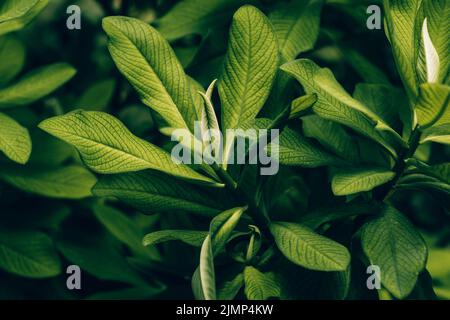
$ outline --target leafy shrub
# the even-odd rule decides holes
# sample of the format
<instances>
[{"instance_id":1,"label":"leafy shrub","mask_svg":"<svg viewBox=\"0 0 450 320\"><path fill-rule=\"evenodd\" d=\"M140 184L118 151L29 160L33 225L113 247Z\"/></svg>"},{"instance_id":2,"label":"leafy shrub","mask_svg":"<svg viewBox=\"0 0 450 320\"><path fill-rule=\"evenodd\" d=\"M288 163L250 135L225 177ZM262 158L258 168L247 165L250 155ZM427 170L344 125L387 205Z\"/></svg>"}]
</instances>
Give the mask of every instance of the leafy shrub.
<instances>
[{"instance_id":1,"label":"leafy shrub","mask_svg":"<svg viewBox=\"0 0 450 320\"><path fill-rule=\"evenodd\" d=\"M102 18L108 51L120 75L98 81L81 97L64 97L75 108L65 109L58 99L48 101L55 115L39 122L38 128L76 148L77 153L47 135L36 137L44 147L24 166L2 161L0 179L10 186L48 198L37 209L40 213L25 231L20 221L8 221L13 231L0 231L0 268L12 274L32 278L50 278L61 274L62 263L53 243L66 262L77 264L92 277L89 298L166 298L191 297L191 289L196 299L379 299L435 299L433 285L441 299L449 296L448 210L450 182L447 146L450 142L449 81L449 2L444 0L384 1L386 37L376 38L375 50L392 60L379 67L360 51L371 36L359 9L352 0L329 4L322 0L264 1L215 1L187 0L177 3L151 26L145 19L145 8L121 6L121 14L141 12L140 19L118 15ZM261 176L258 164L176 164L171 158L171 132L184 128L194 134L196 120L206 129L280 129L279 150L280 172L272 176ZM0 56L5 56L0 89L0 110L29 105L51 93L75 74L67 64L54 64L26 75L6 86L22 70L24 46L11 35L0 37ZM16 122L13 114L0 113L0 148L9 159L25 165L32 149L28 131ZM23 26L46 5L46 1L24 1L15 3L6 1L0 12L0 32L11 32ZM370 264L380 267L382 290L370 290L366 284ZM348 19L360 27L351 39L345 39L346 26L325 18ZM233 138L225 137L224 160L231 151ZM20 194L2 206L10 210L24 195ZM8 22L9 10L22 13L15 23ZM128 82L144 105L137 105ZM103 2L107 14L117 9Z\"/></svg>"}]
</instances>

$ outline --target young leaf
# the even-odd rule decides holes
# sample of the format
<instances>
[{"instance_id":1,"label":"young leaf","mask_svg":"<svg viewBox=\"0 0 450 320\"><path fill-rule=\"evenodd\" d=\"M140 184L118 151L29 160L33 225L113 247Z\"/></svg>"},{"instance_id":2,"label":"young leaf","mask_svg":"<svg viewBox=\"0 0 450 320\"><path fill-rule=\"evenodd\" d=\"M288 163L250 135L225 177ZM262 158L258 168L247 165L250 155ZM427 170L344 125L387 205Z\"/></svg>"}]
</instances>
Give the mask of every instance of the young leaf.
<instances>
[{"instance_id":1,"label":"young leaf","mask_svg":"<svg viewBox=\"0 0 450 320\"><path fill-rule=\"evenodd\" d=\"M321 118L315 115L302 117L303 130L304 130L305 136L318 140L320 144L340 157L340 158L345 159L351 162L357 162L359 158L359 152L357 142L349 135L346 132L339 124Z\"/></svg>"},{"instance_id":2,"label":"young leaf","mask_svg":"<svg viewBox=\"0 0 450 320\"><path fill-rule=\"evenodd\" d=\"M223 71L218 87L222 105L222 129L240 128L241 124L254 119L264 104L269 94L276 72L278 61L278 50L276 38L272 27L269 21L259 10L252 6L243 6L235 13L230 31L229 45ZM225 144L224 160L227 158L232 139Z\"/></svg>"},{"instance_id":3,"label":"young leaf","mask_svg":"<svg viewBox=\"0 0 450 320\"><path fill-rule=\"evenodd\" d=\"M435 125L450 124L450 86L437 84L427 84L429 83L420 85L419 90L419 96L415 108L419 125L423 127L429 127Z\"/></svg>"},{"instance_id":4,"label":"young leaf","mask_svg":"<svg viewBox=\"0 0 450 320\"><path fill-rule=\"evenodd\" d=\"M226 243L231 235L232 232L238 223L243 213L247 208L245 207L237 207L225 211L218 215L211 221L210 228L210 233L212 241L212 246L214 255L220 252L224 248Z\"/></svg>"},{"instance_id":5,"label":"young leaf","mask_svg":"<svg viewBox=\"0 0 450 320\"><path fill-rule=\"evenodd\" d=\"M219 131L220 129L212 101L211 102L212 95L214 88L214 86L217 80L214 80L210 85L205 93L199 91L199 95L200 94L204 101L204 107L201 113L201 123L202 135L201 139L207 142L211 140L211 134L205 136L207 130Z\"/></svg>"},{"instance_id":6,"label":"young leaf","mask_svg":"<svg viewBox=\"0 0 450 320\"><path fill-rule=\"evenodd\" d=\"M299 97L292 101L291 106L291 108L289 116L289 121L298 117L303 113L308 110L316 103L317 99L317 95L313 94L310 94Z\"/></svg>"},{"instance_id":7,"label":"young leaf","mask_svg":"<svg viewBox=\"0 0 450 320\"><path fill-rule=\"evenodd\" d=\"M272 222L270 225L270 230L275 239L277 246L284 256L292 262L308 269L322 271L342 271L346 270L350 262L350 254L346 248L340 244L319 234L314 233L311 229L297 224L286 222Z\"/></svg>"},{"instance_id":8,"label":"young leaf","mask_svg":"<svg viewBox=\"0 0 450 320\"><path fill-rule=\"evenodd\" d=\"M290 61L294 59L301 53L312 49L318 37L320 21L320 15L323 3L323 0L300 1L292 1L290 5L284 6L270 13L269 18L272 23L278 40L281 57L284 62Z\"/></svg>"},{"instance_id":9,"label":"young leaf","mask_svg":"<svg viewBox=\"0 0 450 320\"><path fill-rule=\"evenodd\" d=\"M25 26L48 5L48 0L5 0L0 6L0 35L21 29Z\"/></svg>"},{"instance_id":10,"label":"young leaf","mask_svg":"<svg viewBox=\"0 0 450 320\"><path fill-rule=\"evenodd\" d=\"M250 300L265 300L269 298L276 298L280 296L280 287L274 274L272 273L262 273L257 269L251 266L246 266L244 270L245 292L246 297Z\"/></svg>"},{"instance_id":11,"label":"young leaf","mask_svg":"<svg viewBox=\"0 0 450 320\"><path fill-rule=\"evenodd\" d=\"M443 181L444 182L450 184L450 163L446 163L435 165L430 166L418 160L414 159L408 159L406 160L407 164L415 166L417 168L424 173L431 176Z\"/></svg>"},{"instance_id":12,"label":"young leaf","mask_svg":"<svg viewBox=\"0 0 450 320\"><path fill-rule=\"evenodd\" d=\"M176 165L167 152L135 136L118 120L109 114L93 111L83 111L79 110L60 116L47 119L38 125L41 129L75 146L80 153L86 165L96 172L107 174L137 171L147 169L153 169L165 172L172 175L192 180L206 182L213 182L209 178L205 177L183 164Z\"/></svg>"},{"instance_id":13,"label":"young leaf","mask_svg":"<svg viewBox=\"0 0 450 320\"><path fill-rule=\"evenodd\" d=\"M202 245L200 255L199 273L200 277L201 286L204 296L205 300L216 300L216 292L215 273L214 268L213 255L211 235L207 235Z\"/></svg>"},{"instance_id":14,"label":"young leaf","mask_svg":"<svg viewBox=\"0 0 450 320\"><path fill-rule=\"evenodd\" d=\"M208 233L207 231L178 230L162 230L156 231L145 235L142 241L143 245L146 246L154 245L162 242L178 240L183 242L192 246L201 247Z\"/></svg>"},{"instance_id":15,"label":"young leaf","mask_svg":"<svg viewBox=\"0 0 450 320\"><path fill-rule=\"evenodd\" d=\"M10 107L27 105L44 97L57 89L69 80L75 75L76 71L72 66L64 63L58 63L40 68L29 73L10 86L2 89L0 89L0 109Z\"/></svg>"},{"instance_id":16,"label":"young leaf","mask_svg":"<svg viewBox=\"0 0 450 320\"><path fill-rule=\"evenodd\" d=\"M279 154L279 162L285 165L303 166L301 167L313 168L332 164L336 164L341 161L334 156L313 145L308 139L303 137L291 129L287 128L283 132L280 137Z\"/></svg>"},{"instance_id":17,"label":"young leaf","mask_svg":"<svg viewBox=\"0 0 450 320\"><path fill-rule=\"evenodd\" d=\"M369 191L378 186L388 182L394 178L395 173L389 170L382 168L347 168L345 169L341 169L334 173L332 179L332 189L334 194L338 196L354 194L360 192Z\"/></svg>"},{"instance_id":18,"label":"young leaf","mask_svg":"<svg viewBox=\"0 0 450 320\"><path fill-rule=\"evenodd\" d=\"M55 250L51 239L46 234L39 232L32 232L12 231L0 230L0 268L11 273L25 277L32 278L43 278L54 277L61 273L61 263Z\"/></svg>"},{"instance_id":19,"label":"young leaf","mask_svg":"<svg viewBox=\"0 0 450 320\"><path fill-rule=\"evenodd\" d=\"M297 79L302 85L307 93L317 93L318 100L312 108L314 112L323 118L343 124L372 139L387 149L391 154L396 155L396 151L387 142L375 127L377 124L382 125L382 129L395 132L365 105L351 97L339 84L330 70L326 68L321 68L311 61L304 59L300 59L282 65L281 69Z\"/></svg>"},{"instance_id":20,"label":"young leaf","mask_svg":"<svg viewBox=\"0 0 450 320\"><path fill-rule=\"evenodd\" d=\"M208 194L200 192L191 185L156 172L145 171L141 172L102 176L94 187L93 192L96 196L105 197L115 197L128 204L147 214L163 212L171 212L180 210L207 215L212 215L220 212L220 205L210 199Z\"/></svg>"},{"instance_id":21,"label":"young leaf","mask_svg":"<svg viewBox=\"0 0 450 320\"><path fill-rule=\"evenodd\" d=\"M450 4L445 0L425 0L421 2L421 6L416 19L416 41L419 40L418 46L417 69L418 83L448 83L449 78L450 54L450 43L448 40L450 37L450 30L448 21L450 21Z\"/></svg>"},{"instance_id":22,"label":"young leaf","mask_svg":"<svg viewBox=\"0 0 450 320\"><path fill-rule=\"evenodd\" d=\"M0 179L24 191L52 198L73 199L81 199L91 196L91 189L97 181L95 176L85 168L77 165L70 165L70 166L55 168L35 168L31 167L19 168L10 168L0 169Z\"/></svg>"},{"instance_id":23,"label":"young leaf","mask_svg":"<svg viewBox=\"0 0 450 320\"><path fill-rule=\"evenodd\" d=\"M28 160L30 156L31 152L32 145L29 133L27 129L5 114L0 113L0 149L7 157L16 162L21 164L25 164Z\"/></svg>"},{"instance_id":24,"label":"young leaf","mask_svg":"<svg viewBox=\"0 0 450 320\"><path fill-rule=\"evenodd\" d=\"M0 37L0 76L0 84L4 84L8 82L12 79L21 71L23 66L25 62L25 48L23 44L18 40L14 36L6 36Z\"/></svg>"},{"instance_id":25,"label":"young leaf","mask_svg":"<svg viewBox=\"0 0 450 320\"><path fill-rule=\"evenodd\" d=\"M195 120L200 118L194 113L196 109L192 99L189 82L182 67L168 43L153 27L137 19L117 16L118 17L108 17L103 19L103 28L109 37L108 46L111 56L122 74L126 77L140 95L142 102L154 110L173 128L188 128L193 129Z\"/></svg>"},{"instance_id":26,"label":"young leaf","mask_svg":"<svg viewBox=\"0 0 450 320\"><path fill-rule=\"evenodd\" d=\"M423 240L412 224L399 212L394 207L386 206L378 217L364 225L361 234L362 247L371 264L379 266L382 272L381 281L384 286L396 297L400 299L407 297L414 287L416 283L419 273L424 270L427 257L427 249Z\"/></svg>"}]
</instances>

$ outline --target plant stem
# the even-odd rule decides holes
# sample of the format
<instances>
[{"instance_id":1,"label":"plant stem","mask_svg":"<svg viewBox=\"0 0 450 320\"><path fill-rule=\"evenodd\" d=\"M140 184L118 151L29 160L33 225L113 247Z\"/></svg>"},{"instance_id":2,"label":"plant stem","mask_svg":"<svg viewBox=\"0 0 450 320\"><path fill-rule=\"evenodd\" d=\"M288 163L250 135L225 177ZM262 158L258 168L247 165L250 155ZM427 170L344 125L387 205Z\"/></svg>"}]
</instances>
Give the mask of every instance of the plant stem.
<instances>
[{"instance_id":1,"label":"plant stem","mask_svg":"<svg viewBox=\"0 0 450 320\"><path fill-rule=\"evenodd\" d=\"M421 132L416 127L412 132L408 142L408 148L403 150L403 151L399 156L398 160L393 169L396 174L394 178L387 184L385 191L381 198L383 202L389 200L392 195L394 194L396 185L403 175L406 168L406 164L405 160L413 156L417 149L419 145L420 137Z\"/></svg>"}]
</instances>

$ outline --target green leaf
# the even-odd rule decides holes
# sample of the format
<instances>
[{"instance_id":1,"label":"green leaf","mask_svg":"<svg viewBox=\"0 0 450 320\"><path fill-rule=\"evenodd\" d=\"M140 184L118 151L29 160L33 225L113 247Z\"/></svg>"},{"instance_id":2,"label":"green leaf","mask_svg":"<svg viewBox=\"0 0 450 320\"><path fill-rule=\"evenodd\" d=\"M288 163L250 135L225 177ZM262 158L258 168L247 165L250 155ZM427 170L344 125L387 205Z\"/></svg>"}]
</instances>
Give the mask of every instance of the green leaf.
<instances>
[{"instance_id":1,"label":"green leaf","mask_svg":"<svg viewBox=\"0 0 450 320\"><path fill-rule=\"evenodd\" d=\"M32 193L52 198L73 199L80 199L92 196L91 189L97 181L95 176L88 170L81 166L73 165L57 168L33 167L24 167L19 168L15 167L11 168L0 169L0 179L21 190Z\"/></svg>"},{"instance_id":2,"label":"green leaf","mask_svg":"<svg viewBox=\"0 0 450 320\"><path fill-rule=\"evenodd\" d=\"M409 97L411 101L417 94L416 61L418 46L415 33L416 27L416 18L422 0L384 0L384 7L386 15L386 29L392 48L396 64L405 87Z\"/></svg>"},{"instance_id":3,"label":"green leaf","mask_svg":"<svg viewBox=\"0 0 450 320\"><path fill-rule=\"evenodd\" d=\"M376 84L380 84L389 85L390 83L389 79L381 69L366 58L364 55L357 51L349 48L340 48L343 54L343 58L347 61L362 79L367 83Z\"/></svg>"},{"instance_id":4,"label":"green leaf","mask_svg":"<svg viewBox=\"0 0 450 320\"><path fill-rule=\"evenodd\" d=\"M29 133L27 129L8 116L0 112L0 149L6 156L12 160L21 164L25 164L28 160L31 153L32 145Z\"/></svg>"},{"instance_id":5,"label":"green leaf","mask_svg":"<svg viewBox=\"0 0 450 320\"><path fill-rule=\"evenodd\" d=\"M114 208L109 206L96 204L92 207L94 215L109 232L119 240L135 252L149 257L154 257L148 249L144 247L142 242L143 232L132 219L120 211Z\"/></svg>"},{"instance_id":6,"label":"green leaf","mask_svg":"<svg viewBox=\"0 0 450 320\"><path fill-rule=\"evenodd\" d=\"M446 193L446 194L450 194L450 184L442 181L442 179L432 177L425 174L416 173L410 174L405 175L397 182L396 187L398 189L410 189L415 190L430 189L435 190Z\"/></svg>"},{"instance_id":7,"label":"green leaf","mask_svg":"<svg viewBox=\"0 0 450 320\"><path fill-rule=\"evenodd\" d=\"M5 0L0 6L0 35L21 29L25 26L48 5L48 0Z\"/></svg>"},{"instance_id":8,"label":"green leaf","mask_svg":"<svg viewBox=\"0 0 450 320\"><path fill-rule=\"evenodd\" d=\"M224 249L226 243L230 237L232 232L238 223L242 215L247 208L248 207L237 207L225 211L216 216L211 222L210 227L210 233L212 241L212 245L214 256L222 250Z\"/></svg>"},{"instance_id":9,"label":"green leaf","mask_svg":"<svg viewBox=\"0 0 450 320\"><path fill-rule=\"evenodd\" d=\"M212 101L212 95L214 87L216 80L214 80L210 85L205 93L200 91L198 92L204 100L204 107L201 113L201 125L202 133L201 140L208 142L212 140L211 134L207 134L207 130L211 130L216 132L220 132L219 122L218 122L217 118Z\"/></svg>"},{"instance_id":10,"label":"green leaf","mask_svg":"<svg viewBox=\"0 0 450 320\"><path fill-rule=\"evenodd\" d=\"M201 247L208 233L207 231L178 230L162 230L156 231L145 235L142 241L143 245L146 246L154 245L162 242L178 240L183 242L192 246Z\"/></svg>"},{"instance_id":11,"label":"green leaf","mask_svg":"<svg viewBox=\"0 0 450 320\"><path fill-rule=\"evenodd\" d=\"M46 96L54 91L68 81L75 75L76 71L72 66L64 63L57 63L37 69L29 73L10 86L2 89L0 89L0 109L5 108L30 104Z\"/></svg>"},{"instance_id":12,"label":"green leaf","mask_svg":"<svg viewBox=\"0 0 450 320\"><path fill-rule=\"evenodd\" d=\"M450 145L450 124L444 124L446 125L441 125L429 128L423 131L420 142L422 144L428 142L433 142Z\"/></svg>"},{"instance_id":13,"label":"green leaf","mask_svg":"<svg viewBox=\"0 0 450 320\"><path fill-rule=\"evenodd\" d=\"M450 17L450 4L445 0L422 0L420 9L416 19L416 41L419 42L417 62L417 75L419 84L427 82L432 83L444 83L449 84L450 48L450 43L448 40L450 37L449 25Z\"/></svg>"},{"instance_id":14,"label":"green leaf","mask_svg":"<svg viewBox=\"0 0 450 320\"><path fill-rule=\"evenodd\" d=\"M396 297L400 299L407 297L414 287L416 283L419 273L424 270L427 257L427 248L422 238L415 228L402 214L392 207L386 206L378 217L364 225L361 234L362 247L371 264L379 266L382 272L381 279L382 284Z\"/></svg>"},{"instance_id":15,"label":"green leaf","mask_svg":"<svg viewBox=\"0 0 450 320\"><path fill-rule=\"evenodd\" d=\"M372 139L387 149L391 154L396 155L395 150L387 142L375 127L378 124L382 125L383 130L394 131L386 124L366 106L349 95L336 80L330 70L326 68L321 68L311 61L304 59L299 59L282 65L281 69L295 78L300 82L308 94L315 93L317 94L318 99L312 108L314 112L323 118L329 120L345 125Z\"/></svg>"},{"instance_id":16,"label":"green leaf","mask_svg":"<svg viewBox=\"0 0 450 320\"><path fill-rule=\"evenodd\" d=\"M25 61L25 48L23 44L18 40L14 36L6 36L0 37L0 84L4 84L8 82L16 76L22 69L24 65Z\"/></svg>"},{"instance_id":17,"label":"green leaf","mask_svg":"<svg viewBox=\"0 0 450 320\"><path fill-rule=\"evenodd\" d=\"M111 100L113 96L115 91L116 83L115 79L111 78L103 80L97 82L84 91L80 98L76 104L76 108L81 108L87 110L98 111L102 111L106 109Z\"/></svg>"},{"instance_id":18,"label":"green leaf","mask_svg":"<svg viewBox=\"0 0 450 320\"><path fill-rule=\"evenodd\" d=\"M303 129L306 137L315 138L322 146L331 151L343 159L345 159L351 162L357 162L359 158L359 152L357 143L339 124L321 118L315 115L302 117Z\"/></svg>"},{"instance_id":19,"label":"green leaf","mask_svg":"<svg viewBox=\"0 0 450 320\"><path fill-rule=\"evenodd\" d=\"M428 175L438 179L446 183L450 184L450 162L434 165L428 165L418 160L414 159L407 159L406 162L407 164L412 165L419 169L422 172Z\"/></svg>"},{"instance_id":20,"label":"green leaf","mask_svg":"<svg viewBox=\"0 0 450 320\"><path fill-rule=\"evenodd\" d=\"M243 273L239 273L239 274L229 281L224 282L220 288L218 289L217 296L218 300L233 300L239 292L244 285L244 275Z\"/></svg>"},{"instance_id":21,"label":"green leaf","mask_svg":"<svg viewBox=\"0 0 450 320\"><path fill-rule=\"evenodd\" d=\"M61 273L61 263L53 245L52 241L46 234L39 232L7 231L3 229L0 233L0 268L6 271L23 277L32 278L43 278L54 277Z\"/></svg>"},{"instance_id":22,"label":"green leaf","mask_svg":"<svg viewBox=\"0 0 450 320\"><path fill-rule=\"evenodd\" d=\"M346 270L350 262L350 254L346 248L340 244L319 234L314 233L311 229L297 224L286 222L272 222L270 225L270 230L275 239L277 246L287 259L296 264L312 270L325 271L342 271Z\"/></svg>"},{"instance_id":23,"label":"green leaf","mask_svg":"<svg viewBox=\"0 0 450 320\"><path fill-rule=\"evenodd\" d=\"M245 290L245 294L248 300L265 300L269 298L276 298L280 296L280 288L276 278L273 273L262 273L257 269L251 266L246 266L244 270Z\"/></svg>"},{"instance_id":24,"label":"green leaf","mask_svg":"<svg viewBox=\"0 0 450 320\"><path fill-rule=\"evenodd\" d=\"M249 0L186 0L178 3L165 15L156 21L158 30L164 37L170 41L188 35L196 33L203 33L212 27L224 26L234 11L241 5L253 1Z\"/></svg>"},{"instance_id":25,"label":"green leaf","mask_svg":"<svg viewBox=\"0 0 450 320\"><path fill-rule=\"evenodd\" d=\"M248 122L254 119L264 104L270 92L271 86L276 74L278 61L278 50L276 38L272 27L267 18L257 8L250 6L243 6L234 15L230 31L229 44L222 74L218 87L222 105L222 129L240 128L243 123ZM227 159L233 138L230 138L225 144L224 159Z\"/></svg>"},{"instance_id":26,"label":"green leaf","mask_svg":"<svg viewBox=\"0 0 450 320\"><path fill-rule=\"evenodd\" d=\"M269 18L272 23L278 40L281 57L285 62L295 59L301 53L309 50L313 48L319 34L320 19L320 15L323 4L323 0L299 1L298 0L282 7L271 12Z\"/></svg>"},{"instance_id":27,"label":"green leaf","mask_svg":"<svg viewBox=\"0 0 450 320\"><path fill-rule=\"evenodd\" d=\"M147 169L153 169L165 172L172 175L192 180L206 182L213 182L205 177L183 164L176 165L167 152L135 136L116 118L108 114L95 111L84 111L78 110L62 116L58 116L44 120L38 125L41 129L75 146L80 153L86 165L96 172L106 174L136 171Z\"/></svg>"},{"instance_id":28,"label":"green leaf","mask_svg":"<svg viewBox=\"0 0 450 320\"><path fill-rule=\"evenodd\" d=\"M103 281L116 281L133 284L140 286L146 283L140 276L128 263L126 259L124 259L123 252L120 252L116 242L110 241L115 239L107 238L102 232L101 234L95 233L84 239L78 237L74 238L60 239L56 242L58 250L62 253L67 260L79 266L81 270Z\"/></svg>"},{"instance_id":29,"label":"green leaf","mask_svg":"<svg viewBox=\"0 0 450 320\"><path fill-rule=\"evenodd\" d=\"M313 94L310 94L299 97L292 101L291 106L290 114L289 116L289 120L295 119L308 110L314 105L317 100L317 95Z\"/></svg>"},{"instance_id":30,"label":"green leaf","mask_svg":"<svg viewBox=\"0 0 450 320\"><path fill-rule=\"evenodd\" d=\"M294 131L288 128L287 128L281 133L278 152L280 163L287 165L300 166L309 168L313 168L323 166L340 163L339 159L323 150L315 146L306 138Z\"/></svg>"},{"instance_id":31,"label":"green leaf","mask_svg":"<svg viewBox=\"0 0 450 320\"><path fill-rule=\"evenodd\" d=\"M214 268L213 255L211 235L207 235L202 245L200 255L199 273L200 277L201 286L204 296L205 300L216 300L216 292L215 273Z\"/></svg>"},{"instance_id":32,"label":"green leaf","mask_svg":"<svg viewBox=\"0 0 450 320\"><path fill-rule=\"evenodd\" d=\"M437 84L430 84L422 84L419 89L419 97L415 106L418 122L421 127L429 127L435 125L450 124L450 86Z\"/></svg>"},{"instance_id":33,"label":"green leaf","mask_svg":"<svg viewBox=\"0 0 450 320\"><path fill-rule=\"evenodd\" d=\"M137 91L143 103L155 111L173 128L188 128L193 129L195 120L201 118L194 113L196 109L192 99L189 82L183 69L167 41L151 26L137 19L117 16L118 17L108 17L103 19L103 28L109 37L108 46L110 53L120 72L124 75Z\"/></svg>"},{"instance_id":34,"label":"green leaf","mask_svg":"<svg viewBox=\"0 0 450 320\"><path fill-rule=\"evenodd\" d=\"M395 173L384 168L347 168L338 170L333 174L332 181L332 189L334 194L338 196L354 194L359 192L370 191L376 187L388 182L395 177Z\"/></svg>"},{"instance_id":35,"label":"green leaf","mask_svg":"<svg viewBox=\"0 0 450 320\"><path fill-rule=\"evenodd\" d=\"M191 185L159 173L146 171L144 172L130 173L115 175L102 176L94 187L93 192L96 196L105 197L115 197L145 213L171 212L180 210L207 215L212 215L220 212L220 204L210 198L209 194L200 192Z\"/></svg>"},{"instance_id":36,"label":"green leaf","mask_svg":"<svg viewBox=\"0 0 450 320\"><path fill-rule=\"evenodd\" d=\"M356 86L353 94L354 98L362 102L376 114L386 123L393 127L397 126L399 118L401 112L409 112L409 107L403 91L389 85L377 84L371 84L361 83Z\"/></svg>"}]
</instances>

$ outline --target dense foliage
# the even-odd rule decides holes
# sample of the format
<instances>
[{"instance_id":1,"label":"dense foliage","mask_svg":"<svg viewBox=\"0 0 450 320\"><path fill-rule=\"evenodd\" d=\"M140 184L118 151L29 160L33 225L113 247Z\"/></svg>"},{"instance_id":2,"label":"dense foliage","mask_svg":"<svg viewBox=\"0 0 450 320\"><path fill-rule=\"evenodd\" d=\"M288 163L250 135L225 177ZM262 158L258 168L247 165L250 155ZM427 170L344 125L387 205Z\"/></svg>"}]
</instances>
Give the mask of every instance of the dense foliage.
<instances>
[{"instance_id":1,"label":"dense foliage","mask_svg":"<svg viewBox=\"0 0 450 320\"><path fill-rule=\"evenodd\" d=\"M350 0L216 0L92 1L4 0L0 6L0 298L117 299L272 299L450 299L450 149L450 58L450 0L396 0L374 1ZM204 130L251 129L280 129L279 148L269 139L266 150L279 153L279 173L261 176L261 165L222 163L187 164L174 162L170 155L176 143L170 135L179 128L194 134L196 120ZM367 28L367 8L374 3L382 8L383 30ZM68 290L66 267L76 264L82 270L81 290ZM81 10L81 29L66 28L67 6L77 4ZM373 291L368 284L370 266L379 267L381 288ZM233 151L234 136L225 136L223 160ZM204 148L214 140L207 135L198 141Z\"/></svg>"}]
</instances>

